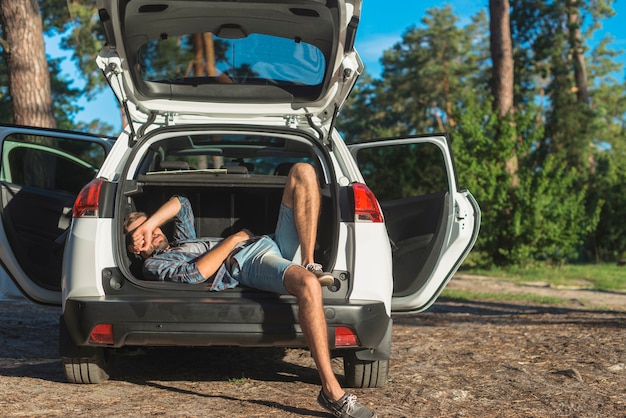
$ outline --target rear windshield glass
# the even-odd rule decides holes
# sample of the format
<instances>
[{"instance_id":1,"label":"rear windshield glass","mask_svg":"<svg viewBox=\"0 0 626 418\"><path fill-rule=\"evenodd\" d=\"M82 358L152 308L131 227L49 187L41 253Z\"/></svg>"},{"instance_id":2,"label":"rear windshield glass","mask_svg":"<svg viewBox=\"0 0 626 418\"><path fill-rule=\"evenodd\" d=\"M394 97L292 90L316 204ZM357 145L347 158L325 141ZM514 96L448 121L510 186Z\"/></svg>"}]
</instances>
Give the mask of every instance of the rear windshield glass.
<instances>
[{"instance_id":1,"label":"rear windshield glass","mask_svg":"<svg viewBox=\"0 0 626 418\"><path fill-rule=\"evenodd\" d=\"M140 47L138 67L145 81L187 84L197 84L214 82L243 84L245 83L258 84L318 86L323 80L326 61L322 53L318 48L299 39L289 39L261 34L250 34L246 37L235 39L220 38L211 33L199 33L176 36L169 36L163 33L160 39L151 40Z\"/></svg>"},{"instance_id":2,"label":"rear windshield glass","mask_svg":"<svg viewBox=\"0 0 626 418\"><path fill-rule=\"evenodd\" d=\"M207 170L225 170L229 171L234 167L239 167L238 173L265 175L279 175L286 176L293 165L298 162L306 162L318 166L310 145L288 141L283 137L277 137L269 135L223 134L209 134L207 135L193 135L168 138L152 144L140 165L139 174L164 174L168 172L172 174L191 173Z\"/></svg>"}]
</instances>

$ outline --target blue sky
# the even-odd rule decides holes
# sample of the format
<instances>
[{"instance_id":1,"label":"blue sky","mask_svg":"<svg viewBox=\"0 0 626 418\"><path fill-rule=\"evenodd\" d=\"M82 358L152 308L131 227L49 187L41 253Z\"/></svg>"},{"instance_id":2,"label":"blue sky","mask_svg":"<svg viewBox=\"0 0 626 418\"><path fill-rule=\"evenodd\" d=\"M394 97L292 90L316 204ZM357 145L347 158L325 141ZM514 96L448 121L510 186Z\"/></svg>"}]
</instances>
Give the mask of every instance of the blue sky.
<instances>
[{"instance_id":1,"label":"blue sky","mask_svg":"<svg viewBox=\"0 0 626 418\"><path fill-rule=\"evenodd\" d=\"M448 4L452 6L455 14L459 17L461 26L465 25L473 15L483 8L487 10L488 0L473 1L467 0L438 1L433 0L363 0L362 13L356 41L356 47L366 66L367 71L374 76L379 76L381 69L379 61L384 50L389 48L401 40L401 36L410 26L421 25L421 20L427 10L434 7L442 7ZM97 118L105 121L114 126L117 130L122 129L115 99L108 91L90 102L83 101L79 103L85 109L77 115L76 120L87 122ZM621 61L626 63L626 27L624 23L626 15L626 0L616 0L614 6L617 13L614 17L604 22L604 26L597 34L598 38L607 33L613 37L612 48L625 50L621 57ZM68 58L63 66L63 70L68 79L75 79L75 68ZM48 54L52 57L57 57L66 53L59 50L52 39L47 44ZM110 118L103 116L108 113Z\"/></svg>"}]
</instances>

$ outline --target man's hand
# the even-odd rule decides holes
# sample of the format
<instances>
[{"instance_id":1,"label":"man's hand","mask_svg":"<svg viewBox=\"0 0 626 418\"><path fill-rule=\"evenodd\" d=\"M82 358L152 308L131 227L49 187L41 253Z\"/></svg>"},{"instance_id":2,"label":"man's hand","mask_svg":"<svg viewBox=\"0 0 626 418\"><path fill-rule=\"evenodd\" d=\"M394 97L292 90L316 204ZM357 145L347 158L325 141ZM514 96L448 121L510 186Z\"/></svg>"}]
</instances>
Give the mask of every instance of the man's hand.
<instances>
[{"instance_id":1,"label":"man's hand","mask_svg":"<svg viewBox=\"0 0 626 418\"><path fill-rule=\"evenodd\" d=\"M148 222L145 222L136 228L132 235L132 239L133 251L136 255L143 251L147 252L151 249L152 243L152 239L154 232L155 228L151 226Z\"/></svg>"},{"instance_id":2,"label":"man's hand","mask_svg":"<svg viewBox=\"0 0 626 418\"><path fill-rule=\"evenodd\" d=\"M235 245L248 240L254 237L255 236L251 231L247 229L244 229L236 233L231 236Z\"/></svg>"},{"instance_id":3,"label":"man's hand","mask_svg":"<svg viewBox=\"0 0 626 418\"><path fill-rule=\"evenodd\" d=\"M158 227L154 227L154 225L149 218L148 220L138 227L132 234L133 245L133 252L140 254L144 257L150 257L155 251L164 250L169 247L169 242L162 230Z\"/></svg>"},{"instance_id":4,"label":"man's hand","mask_svg":"<svg viewBox=\"0 0 626 418\"><path fill-rule=\"evenodd\" d=\"M174 196L165 203L150 217L133 231L132 236L132 249L135 254L141 253L144 258L150 256L156 250L168 248L169 244L167 238L159 227L174 218L181 208L181 204L179 198Z\"/></svg>"}]
</instances>

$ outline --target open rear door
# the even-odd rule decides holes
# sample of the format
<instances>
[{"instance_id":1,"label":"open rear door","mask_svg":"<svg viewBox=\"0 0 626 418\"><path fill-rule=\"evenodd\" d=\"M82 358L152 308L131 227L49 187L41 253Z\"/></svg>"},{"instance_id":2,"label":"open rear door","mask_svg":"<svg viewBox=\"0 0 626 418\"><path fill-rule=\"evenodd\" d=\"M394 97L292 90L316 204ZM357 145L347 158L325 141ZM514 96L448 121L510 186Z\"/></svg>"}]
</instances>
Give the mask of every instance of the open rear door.
<instances>
[{"instance_id":1,"label":"open rear door","mask_svg":"<svg viewBox=\"0 0 626 418\"><path fill-rule=\"evenodd\" d=\"M73 204L82 187L94 178L111 146L110 141L98 137L59 131L0 125L0 145L1 149L0 166L0 260L5 274L0 274L0 281L10 278L25 295L35 301L48 304L61 304L61 270L65 240L71 221Z\"/></svg>"},{"instance_id":2,"label":"open rear door","mask_svg":"<svg viewBox=\"0 0 626 418\"><path fill-rule=\"evenodd\" d=\"M447 136L423 136L411 138L378 140L350 145L351 151L368 186L377 197L383 210L385 221L393 252L393 266L394 286L392 309L394 313L423 311L433 303L469 253L477 237L480 223L480 208L468 190L459 190Z\"/></svg>"}]
</instances>

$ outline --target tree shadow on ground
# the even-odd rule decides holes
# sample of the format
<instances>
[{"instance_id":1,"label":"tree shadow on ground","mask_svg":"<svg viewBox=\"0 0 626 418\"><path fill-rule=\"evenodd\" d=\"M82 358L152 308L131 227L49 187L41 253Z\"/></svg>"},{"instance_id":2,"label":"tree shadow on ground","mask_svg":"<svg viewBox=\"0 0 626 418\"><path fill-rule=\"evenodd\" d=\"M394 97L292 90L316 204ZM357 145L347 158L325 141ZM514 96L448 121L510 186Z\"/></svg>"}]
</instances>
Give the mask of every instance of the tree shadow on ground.
<instances>
[{"instance_id":1,"label":"tree shadow on ground","mask_svg":"<svg viewBox=\"0 0 626 418\"><path fill-rule=\"evenodd\" d=\"M441 298L426 311L422 313L407 315L394 315L394 324L421 326L438 325L443 322L454 323L484 323L497 324L514 323L519 325L540 323L546 325L573 324L573 323L599 327L626 328L626 312L616 311L604 311L542 305L529 305L499 301L476 301L460 300L449 298Z\"/></svg>"},{"instance_id":2,"label":"tree shadow on ground","mask_svg":"<svg viewBox=\"0 0 626 418\"><path fill-rule=\"evenodd\" d=\"M263 406L280 410L286 413L295 414L299 416L328 417L327 413L286 405L276 402L257 399L244 399L233 396L221 395L213 395L190 390L177 388L160 383L150 382L145 382L144 384L158 389L170 391L178 393L182 395L190 395L208 398L217 398L229 401L234 401L242 403L248 403L254 406Z\"/></svg>"}]
</instances>

